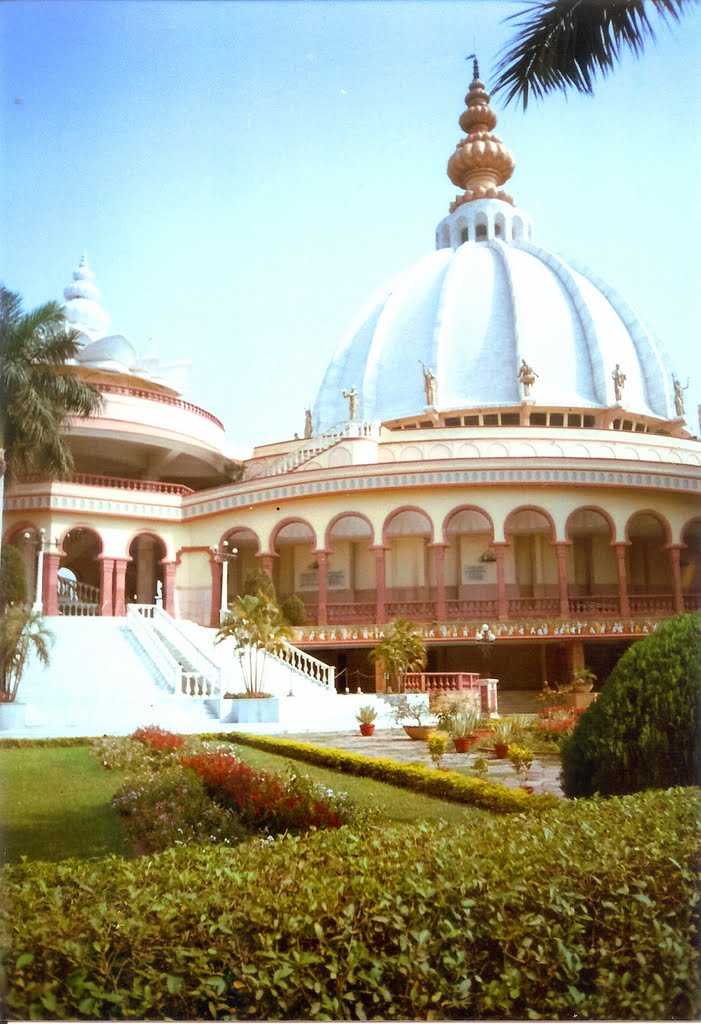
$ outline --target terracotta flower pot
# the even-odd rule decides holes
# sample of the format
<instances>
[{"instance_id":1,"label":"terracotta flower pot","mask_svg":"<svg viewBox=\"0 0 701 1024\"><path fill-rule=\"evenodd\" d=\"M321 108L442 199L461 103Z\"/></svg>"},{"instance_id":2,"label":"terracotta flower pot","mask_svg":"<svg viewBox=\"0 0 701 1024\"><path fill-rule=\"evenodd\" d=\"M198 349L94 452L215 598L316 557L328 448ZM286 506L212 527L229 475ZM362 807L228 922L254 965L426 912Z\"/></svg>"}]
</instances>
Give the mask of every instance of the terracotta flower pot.
<instances>
[{"instance_id":1,"label":"terracotta flower pot","mask_svg":"<svg viewBox=\"0 0 701 1024\"><path fill-rule=\"evenodd\" d=\"M373 736L375 729L375 723L364 723L360 723L360 731L363 736Z\"/></svg>"},{"instance_id":2,"label":"terracotta flower pot","mask_svg":"<svg viewBox=\"0 0 701 1024\"><path fill-rule=\"evenodd\" d=\"M431 733L435 731L435 726L413 726L403 725L404 730L410 739L415 740L427 740L431 734Z\"/></svg>"},{"instance_id":3,"label":"terracotta flower pot","mask_svg":"<svg viewBox=\"0 0 701 1024\"><path fill-rule=\"evenodd\" d=\"M459 753L467 753L475 746L478 740L477 733L464 736L454 737L453 740L455 751Z\"/></svg>"},{"instance_id":4,"label":"terracotta flower pot","mask_svg":"<svg viewBox=\"0 0 701 1024\"><path fill-rule=\"evenodd\" d=\"M496 758L503 759L507 757L508 751L508 743L500 742L494 742L494 753Z\"/></svg>"}]
</instances>

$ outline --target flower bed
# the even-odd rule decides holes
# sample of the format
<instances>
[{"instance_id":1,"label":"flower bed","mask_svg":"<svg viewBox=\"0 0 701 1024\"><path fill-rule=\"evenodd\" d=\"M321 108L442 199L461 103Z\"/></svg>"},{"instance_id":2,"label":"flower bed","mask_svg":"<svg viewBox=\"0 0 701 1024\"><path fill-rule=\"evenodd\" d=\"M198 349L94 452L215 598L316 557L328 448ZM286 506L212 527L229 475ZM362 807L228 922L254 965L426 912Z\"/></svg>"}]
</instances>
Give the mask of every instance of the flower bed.
<instances>
[{"instance_id":1,"label":"flower bed","mask_svg":"<svg viewBox=\"0 0 701 1024\"><path fill-rule=\"evenodd\" d=\"M137 729L131 736L132 739L141 743L150 749L157 752L171 752L182 749L185 744L185 738L182 736L163 729L158 726L151 725Z\"/></svg>"}]
</instances>

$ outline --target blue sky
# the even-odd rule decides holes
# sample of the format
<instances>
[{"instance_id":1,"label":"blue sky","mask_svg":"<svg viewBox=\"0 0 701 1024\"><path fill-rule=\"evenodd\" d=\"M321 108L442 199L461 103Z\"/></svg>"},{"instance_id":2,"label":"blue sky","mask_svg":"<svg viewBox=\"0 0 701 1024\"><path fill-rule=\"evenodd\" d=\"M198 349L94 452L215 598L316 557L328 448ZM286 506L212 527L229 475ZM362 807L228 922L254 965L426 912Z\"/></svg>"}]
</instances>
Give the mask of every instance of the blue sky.
<instances>
[{"instance_id":1,"label":"blue sky","mask_svg":"<svg viewBox=\"0 0 701 1024\"><path fill-rule=\"evenodd\" d=\"M115 330L165 358L193 360L187 397L220 415L234 444L286 438L297 432L339 338L373 290L433 249L433 233L455 192L444 166L461 132L457 124L471 72L464 56L477 46L483 77L489 82L497 53L513 31L502 19L522 5L497 1L449 3L66 2L16 3L0 7L2 95L2 234L4 279L30 306L60 295L83 250L87 250ZM598 86L594 97L553 97L528 109L497 107L500 134L518 164L507 189L534 218L536 241L590 267L613 286L662 340L683 382L692 377L686 409L701 401L698 343L701 308L698 255L701 223L698 182L701 15L692 10L676 28L664 28L639 61L627 55L618 71Z\"/></svg>"}]
</instances>

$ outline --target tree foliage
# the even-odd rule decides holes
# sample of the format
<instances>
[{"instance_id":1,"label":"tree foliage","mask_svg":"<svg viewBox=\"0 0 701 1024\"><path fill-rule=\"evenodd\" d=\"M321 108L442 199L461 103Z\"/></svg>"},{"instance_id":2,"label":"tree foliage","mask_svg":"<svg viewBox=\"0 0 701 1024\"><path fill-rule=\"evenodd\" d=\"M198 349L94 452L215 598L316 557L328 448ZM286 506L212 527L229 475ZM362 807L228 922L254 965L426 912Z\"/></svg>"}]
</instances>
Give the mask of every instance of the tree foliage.
<instances>
[{"instance_id":1,"label":"tree foliage","mask_svg":"<svg viewBox=\"0 0 701 1024\"><path fill-rule=\"evenodd\" d=\"M268 654L280 654L292 635L289 625L285 622L277 603L265 593L254 595L244 595L237 598L217 634L216 643L232 637L236 645L236 654L240 661L246 692L251 695L263 696L262 684L264 677L265 665Z\"/></svg>"},{"instance_id":2,"label":"tree foliage","mask_svg":"<svg viewBox=\"0 0 701 1024\"><path fill-rule=\"evenodd\" d=\"M41 615L20 607L11 607L0 618L0 702L5 703L14 701L25 669L28 656L32 651L43 665L48 665L50 648L53 642L53 636L47 628Z\"/></svg>"},{"instance_id":3,"label":"tree foliage","mask_svg":"<svg viewBox=\"0 0 701 1024\"><path fill-rule=\"evenodd\" d=\"M517 98L526 109L530 96L540 99L554 91L567 92L571 87L581 93L592 94L594 80L598 75L605 77L619 61L623 50L628 49L639 57L647 42L655 39L655 30L648 13L654 11L664 22L677 21L683 10L697 0L529 0L523 8L505 20L515 22L517 29L515 37L504 49L497 65L494 93L504 93L506 104Z\"/></svg>"},{"instance_id":4,"label":"tree foliage","mask_svg":"<svg viewBox=\"0 0 701 1024\"><path fill-rule=\"evenodd\" d=\"M562 780L567 796L589 796L597 792L605 795L629 793L645 789L694 784L700 781L701 625L701 616L688 614L669 619L655 633L636 643L624 654L611 674L599 697L581 717L572 735L562 742Z\"/></svg>"},{"instance_id":5,"label":"tree foliage","mask_svg":"<svg viewBox=\"0 0 701 1024\"><path fill-rule=\"evenodd\" d=\"M418 627L408 620L397 619L385 629L383 638L369 653L370 660L375 664L379 664L384 672L389 675L391 687L396 688L397 684L401 685L404 674L408 672L419 671L425 667L427 660L426 646Z\"/></svg>"},{"instance_id":6,"label":"tree foliage","mask_svg":"<svg viewBox=\"0 0 701 1024\"><path fill-rule=\"evenodd\" d=\"M4 545L0 554L0 614L2 614L8 606L20 606L26 604L28 598L26 576L24 560L19 550L11 544Z\"/></svg>"}]
</instances>

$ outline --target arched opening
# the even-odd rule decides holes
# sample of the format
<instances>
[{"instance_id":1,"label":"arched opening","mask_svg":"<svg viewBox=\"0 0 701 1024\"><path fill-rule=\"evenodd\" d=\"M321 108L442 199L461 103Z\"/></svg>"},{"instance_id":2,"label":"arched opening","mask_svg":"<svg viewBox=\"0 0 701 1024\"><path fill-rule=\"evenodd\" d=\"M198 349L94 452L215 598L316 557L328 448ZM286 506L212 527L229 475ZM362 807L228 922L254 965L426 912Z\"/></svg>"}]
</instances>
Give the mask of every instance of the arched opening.
<instances>
[{"instance_id":1,"label":"arched opening","mask_svg":"<svg viewBox=\"0 0 701 1024\"><path fill-rule=\"evenodd\" d=\"M611 523L601 511L591 508L581 508L572 513L568 519L566 529L567 537L571 542L567 554L567 570L570 610L574 613L619 613L617 563L614 549Z\"/></svg>"},{"instance_id":2,"label":"arched opening","mask_svg":"<svg viewBox=\"0 0 701 1024\"><path fill-rule=\"evenodd\" d=\"M33 526L29 525L15 529L6 539L4 543L16 549L20 554L24 568L24 576L26 595L26 605L30 606L37 601L37 573L39 549L42 542L40 532Z\"/></svg>"},{"instance_id":3,"label":"arched opening","mask_svg":"<svg viewBox=\"0 0 701 1024\"><path fill-rule=\"evenodd\" d=\"M488 515L478 509L457 509L449 515L444 526L444 533L446 542L444 574L446 595L446 614L449 619L464 619L472 616L487 617L496 614L496 558L490 547L493 536L493 527Z\"/></svg>"},{"instance_id":4,"label":"arched opening","mask_svg":"<svg viewBox=\"0 0 701 1024\"><path fill-rule=\"evenodd\" d=\"M376 608L375 559L371 548L373 533L371 525L365 517L354 513L347 513L336 518L327 530L326 545L328 552L327 584L328 592L327 618L329 623L334 624L362 622L366 623L374 620Z\"/></svg>"},{"instance_id":5,"label":"arched opening","mask_svg":"<svg viewBox=\"0 0 701 1024\"><path fill-rule=\"evenodd\" d=\"M461 244L466 243L469 239L469 231L467 226L462 226L460 229L460 240Z\"/></svg>"},{"instance_id":6,"label":"arched opening","mask_svg":"<svg viewBox=\"0 0 701 1024\"><path fill-rule=\"evenodd\" d=\"M643 613L674 610L672 565L668 548L669 530L661 518L650 512L641 512L633 515L627 525L627 537L629 541L626 551L626 566L630 608L632 613Z\"/></svg>"},{"instance_id":7,"label":"arched opening","mask_svg":"<svg viewBox=\"0 0 701 1024\"><path fill-rule=\"evenodd\" d=\"M237 597L244 593L247 578L260 570L259 560L256 556L260 546L258 537L254 531L248 528L235 528L225 535L220 544L220 554L227 564L227 604L231 605Z\"/></svg>"},{"instance_id":8,"label":"arched opening","mask_svg":"<svg viewBox=\"0 0 701 1024\"><path fill-rule=\"evenodd\" d=\"M405 509L392 514L386 522L383 534L386 547L386 578L387 594L386 613L388 618L429 619L435 616L435 604L430 598L431 586L435 586L429 554L429 544L434 533L430 517L420 509Z\"/></svg>"},{"instance_id":9,"label":"arched opening","mask_svg":"<svg viewBox=\"0 0 701 1024\"><path fill-rule=\"evenodd\" d=\"M58 591L58 610L60 615L98 615L102 604L100 562L99 557L102 551L102 543L98 534L89 527L76 527L68 531L63 540L63 553L60 560L57 583ZM61 569L70 570L70 574L66 572L62 573Z\"/></svg>"},{"instance_id":10,"label":"arched opening","mask_svg":"<svg viewBox=\"0 0 701 1024\"><path fill-rule=\"evenodd\" d=\"M687 611L701 611L701 518L697 518L686 525L682 532L682 542L683 546L680 556L681 577L684 606Z\"/></svg>"},{"instance_id":11,"label":"arched opening","mask_svg":"<svg viewBox=\"0 0 701 1024\"><path fill-rule=\"evenodd\" d=\"M506 238L506 223L504 215L502 213L498 213L494 219L494 232L495 238L504 239Z\"/></svg>"},{"instance_id":12,"label":"arched opening","mask_svg":"<svg viewBox=\"0 0 701 1024\"><path fill-rule=\"evenodd\" d=\"M543 510L527 508L513 511L507 518L505 525L505 533L510 543L510 552L505 561L505 577L509 616L517 617L521 615L557 615L559 611L559 580L557 558L553 542L555 533L552 522Z\"/></svg>"},{"instance_id":13,"label":"arched opening","mask_svg":"<svg viewBox=\"0 0 701 1024\"><path fill-rule=\"evenodd\" d=\"M512 221L512 237L515 242L522 239L524 235L524 227L522 219L519 217L514 217Z\"/></svg>"},{"instance_id":14,"label":"arched opening","mask_svg":"<svg viewBox=\"0 0 701 1024\"><path fill-rule=\"evenodd\" d=\"M318 559L314 554L316 546L316 537L310 525L300 519L284 524L275 534L273 542L273 551L278 557L274 559L273 572L273 579L278 600L282 602L291 595L297 594L305 604L307 623L314 623L317 617L319 565Z\"/></svg>"},{"instance_id":15,"label":"arched opening","mask_svg":"<svg viewBox=\"0 0 701 1024\"><path fill-rule=\"evenodd\" d=\"M128 553L130 560L127 565L125 581L125 593L127 603L148 604L162 604L164 595L164 576L162 560L166 558L166 545L159 536L149 533L139 533L130 543Z\"/></svg>"}]
</instances>

